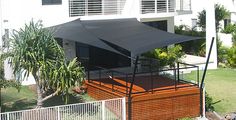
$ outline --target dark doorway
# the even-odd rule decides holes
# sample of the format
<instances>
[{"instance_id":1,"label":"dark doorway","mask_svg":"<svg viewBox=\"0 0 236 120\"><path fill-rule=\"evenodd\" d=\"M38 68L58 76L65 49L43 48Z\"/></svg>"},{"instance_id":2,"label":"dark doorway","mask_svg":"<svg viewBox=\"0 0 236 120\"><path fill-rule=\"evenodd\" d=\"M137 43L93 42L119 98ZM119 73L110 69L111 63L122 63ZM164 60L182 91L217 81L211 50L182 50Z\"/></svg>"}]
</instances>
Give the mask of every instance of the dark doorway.
<instances>
[{"instance_id":1,"label":"dark doorway","mask_svg":"<svg viewBox=\"0 0 236 120\"><path fill-rule=\"evenodd\" d=\"M162 20L164 21L156 21L146 22L142 22L145 24L152 27L157 28L164 31L167 31L167 20Z\"/></svg>"},{"instance_id":2,"label":"dark doorway","mask_svg":"<svg viewBox=\"0 0 236 120\"><path fill-rule=\"evenodd\" d=\"M80 43L76 43L76 56L83 66L87 69L93 70L97 68L96 67L110 68L125 67L130 66L130 59L126 57L116 53L110 51L95 47Z\"/></svg>"}]
</instances>

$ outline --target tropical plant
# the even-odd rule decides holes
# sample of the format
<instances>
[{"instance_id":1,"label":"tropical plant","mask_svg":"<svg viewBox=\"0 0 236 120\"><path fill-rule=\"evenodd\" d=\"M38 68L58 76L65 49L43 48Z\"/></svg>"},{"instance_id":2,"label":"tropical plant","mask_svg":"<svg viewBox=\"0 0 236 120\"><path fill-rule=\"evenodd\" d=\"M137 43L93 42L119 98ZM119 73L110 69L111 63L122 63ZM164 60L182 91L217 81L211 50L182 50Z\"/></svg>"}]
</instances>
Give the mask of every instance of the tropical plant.
<instances>
[{"instance_id":1,"label":"tropical plant","mask_svg":"<svg viewBox=\"0 0 236 120\"><path fill-rule=\"evenodd\" d=\"M236 24L228 24L221 32L223 33L230 34L234 32L236 32Z\"/></svg>"},{"instance_id":2,"label":"tropical plant","mask_svg":"<svg viewBox=\"0 0 236 120\"><path fill-rule=\"evenodd\" d=\"M227 62L229 66L235 68L236 66L236 46L231 47L228 51L227 58Z\"/></svg>"},{"instance_id":3,"label":"tropical plant","mask_svg":"<svg viewBox=\"0 0 236 120\"><path fill-rule=\"evenodd\" d=\"M215 20L216 28L216 32L218 32L220 27L220 21L225 19L225 18L229 17L230 13L229 12L224 6L219 4L215 4ZM198 23L198 27L199 26L205 30L206 26L206 10L204 10L198 13L198 21L199 19Z\"/></svg>"},{"instance_id":4,"label":"tropical plant","mask_svg":"<svg viewBox=\"0 0 236 120\"><path fill-rule=\"evenodd\" d=\"M66 98L67 98L70 88L81 83L84 77L83 67L76 61L76 57L74 60L67 62L63 51L61 47L57 43L54 38L52 31L43 28L41 22L34 23L32 20L29 24L26 24L24 28L22 28L18 31L13 31L12 40L11 38L9 46L10 50L5 54L9 59L10 63L12 63L13 71L18 81L21 81L27 77L32 74L34 78L36 83L37 93L37 107L42 107L44 101L51 98L56 95L61 94Z\"/></svg>"},{"instance_id":5,"label":"tropical plant","mask_svg":"<svg viewBox=\"0 0 236 120\"><path fill-rule=\"evenodd\" d=\"M196 55L201 56L205 56L205 42L204 35L205 37L205 32L199 31L193 30L195 29L190 29L190 28L184 25L179 25L181 26L175 26L175 33L178 34L185 35L189 36L202 37L203 39L191 41L184 42L179 44L180 45L181 45L184 52L188 54Z\"/></svg>"},{"instance_id":6,"label":"tropical plant","mask_svg":"<svg viewBox=\"0 0 236 120\"><path fill-rule=\"evenodd\" d=\"M213 102L213 98L207 93L205 95L205 105L206 111L214 111L214 106L212 106L216 103Z\"/></svg>"},{"instance_id":7,"label":"tropical plant","mask_svg":"<svg viewBox=\"0 0 236 120\"><path fill-rule=\"evenodd\" d=\"M146 56L145 57L158 59L160 63L158 64L162 67L169 65L172 67L184 54L182 51L182 47L179 45L174 45L176 46L172 46L167 48L159 48L152 51L148 52L142 55Z\"/></svg>"}]
</instances>

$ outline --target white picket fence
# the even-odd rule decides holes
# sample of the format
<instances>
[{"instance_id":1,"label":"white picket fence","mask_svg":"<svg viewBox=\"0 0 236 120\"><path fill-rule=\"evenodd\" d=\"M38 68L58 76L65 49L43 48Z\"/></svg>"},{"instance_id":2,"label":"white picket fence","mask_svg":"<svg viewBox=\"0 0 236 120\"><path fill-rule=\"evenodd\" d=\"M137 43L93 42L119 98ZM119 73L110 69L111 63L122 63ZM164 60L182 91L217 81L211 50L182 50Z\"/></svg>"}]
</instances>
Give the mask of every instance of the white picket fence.
<instances>
[{"instance_id":1,"label":"white picket fence","mask_svg":"<svg viewBox=\"0 0 236 120\"><path fill-rule=\"evenodd\" d=\"M113 99L98 101L83 103L66 105L50 107L43 108L37 109L26 110L10 112L1 113L0 116L1 114L0 120L126 120L126 107L125 98L116 98L118 99Z\"/></svg>"}]
</instances>

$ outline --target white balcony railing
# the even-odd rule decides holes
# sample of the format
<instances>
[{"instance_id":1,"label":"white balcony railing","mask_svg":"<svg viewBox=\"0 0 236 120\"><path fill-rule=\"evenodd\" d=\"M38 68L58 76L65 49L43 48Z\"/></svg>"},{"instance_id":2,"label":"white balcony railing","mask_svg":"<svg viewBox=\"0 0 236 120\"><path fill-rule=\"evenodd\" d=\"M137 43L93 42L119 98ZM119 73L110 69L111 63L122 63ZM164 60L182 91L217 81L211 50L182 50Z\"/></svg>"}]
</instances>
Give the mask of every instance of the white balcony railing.
<instances>
[{"instance_id":1,"label":"white balcony railing","mask_svg":"<svg viewBox=\"0 0 236 120\"><path fill-rule=\"evenodd\" d=\"M69 12L70 17L77 16L82 16L99 15L117 15L121 14L124 7L125 1L127 0L69 0L69 6L70 14Z\"/></svg>"},{"instance_id":2,"label":"white balcony railing","mask_svg":"<svg viewBox=\"0 0 236 120\"><path fill-rule=\"evenodd\" d=\"M124 10L125 2L130 0L69 0L69 13L70 17L77 16L83 16L102 15L121 15ZM184 11L191 11L191 0L134 0L133 4L134 3L139 2L139 8L141 9L132 9L137 7L130 6L131 7L133 8L129 9L134 12L130 12L132 13L136 13L135 10L136 11L141 14L158 13L171 13Z\"/></svg>"},{"instance_id":3,"label":"white balcony railing","mask_svg":"<svg viewBox=\"0 0 236 120\"><path fill-rule=\"evenodd\" d=\"M180 12L183 11L191 11L191 0L176 0L176 7L175 7L177 12L180 11Z\"/></svg>"},{"instance_id":4,"label":"white balcony railing","mask_svg":"<svg viewBox=\"0 0 236 120\"><path fill-rule=\"evenodd\" d=\"M140 8L141 11L140 12L141 14L156 13L167 13L182 11L191 11L191 0L141 0L140 5L141 5Z\"/></svg>"}]
</instances>

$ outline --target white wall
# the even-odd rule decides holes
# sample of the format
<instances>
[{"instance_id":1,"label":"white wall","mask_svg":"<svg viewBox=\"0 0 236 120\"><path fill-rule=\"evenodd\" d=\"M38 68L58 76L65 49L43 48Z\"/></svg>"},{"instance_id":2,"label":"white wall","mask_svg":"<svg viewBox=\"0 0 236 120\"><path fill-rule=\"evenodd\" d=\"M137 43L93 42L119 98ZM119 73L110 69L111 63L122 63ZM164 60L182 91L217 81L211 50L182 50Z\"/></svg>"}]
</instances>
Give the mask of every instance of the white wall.
<instances>
[{"instance_id":1,"label":"white wall","mask_svg":"<svg viewBox=\"0 0 236 120\"><path fill-rule=\"evenodd\" d=\"M187 14L183 15L175 16L175 25L186 25L191 27L192 25L192 19L197 19L198 13L205 9L209 5L206 2L206 0L192 0L192 14ZM235 3L233 4L232 0L213 0L215 4L219 4L224 5L225 9L226 8L231 12L236 11L236 7ZM230 18L234 21L236 21L236 17L232 17Z\"/></svg>"},{"instance_id":2,"label":"white wall","mask_svg":"<svg viewBox=\"0 0 236 120\"><path fill-rule=\"evenodd\" d=\"M219 39L222 41L222 46L228 47L232 47L233 42L232 41L232 35L231 34L219 33L218 34Z\"/></svg>"}]
</instances>

